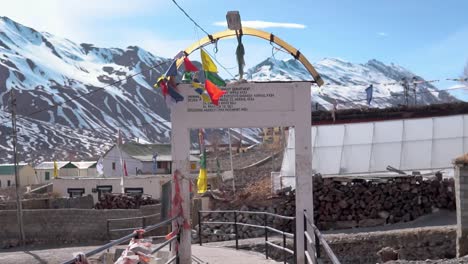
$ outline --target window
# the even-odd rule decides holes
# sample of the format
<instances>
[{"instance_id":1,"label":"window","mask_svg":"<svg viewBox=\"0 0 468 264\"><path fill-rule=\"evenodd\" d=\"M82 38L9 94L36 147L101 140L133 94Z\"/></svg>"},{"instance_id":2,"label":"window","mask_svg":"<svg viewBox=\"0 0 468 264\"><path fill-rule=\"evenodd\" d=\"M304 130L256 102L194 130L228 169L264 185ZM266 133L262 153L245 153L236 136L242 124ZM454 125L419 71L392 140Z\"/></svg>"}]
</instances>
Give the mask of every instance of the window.
<instances>
[{"instance_id":1,"label":"window","mask_svg":"<svg viewBox=\"0 0 468 264\"><path fill-rule=\"evenodd\" d=\"M82 197L85 191L85 189L83 188L68 188L67 191L69 193L69 197L71 198L78 197Z\"/></svg>"},{"instance_id":2,"label":"window","mask_svg":"<svg viewBox=\"0 0 468 264\"><path fill-rule=\"evenodd\" d=\"M116 163L114 162L112 162L112 170L115 170L116 168Z\"/></svg>"},{"instance_id":3,"label":"window","mask_svg":"<svg viewBox=\"0 0 468 264\"><path fill-rule=\"evenodd\" d=\"M167 169L168 168L167 163L168 162L157 162L157 167L163 169Z\"/></svg>"},{"instance_id":4,"label":"window","mask_svg":"<svg viewBox=\"0 0 468 264\"><path fill-rule=\"evenodd\" d=\"M8 179L7 184L8 187L11 186L11 181L9 180Z\"/></svg>"},{"instance_id":5,"label":"window","mask_svg":"<svg viewBox=\"0 0 468 264\"><path fill-rule=\"evenodd\" d=\"M50 172L45 172L45 180L48 181L50 180Z\"/></svg>"},{"instance_id":6,"label":"window","mask_svg":"<svg viewBox=\"0 0 468 264\"><path fill-rule=\"evenodd\" d=\"M98 199L100 199L102 194L107 193L111 193L113 188L111 185L99 185L96 187L98 194Z\"/></svg>"},{"instance_id":7,"label":"window","mask_svg":"<svg viewBox=\"0 0 468 264\"><path fill-rule=\"evenodd\" d=\"M143 188L125 188L124 190L126 194L133 196L139 196L143 195Z\"/></svg>"}]
</instances>

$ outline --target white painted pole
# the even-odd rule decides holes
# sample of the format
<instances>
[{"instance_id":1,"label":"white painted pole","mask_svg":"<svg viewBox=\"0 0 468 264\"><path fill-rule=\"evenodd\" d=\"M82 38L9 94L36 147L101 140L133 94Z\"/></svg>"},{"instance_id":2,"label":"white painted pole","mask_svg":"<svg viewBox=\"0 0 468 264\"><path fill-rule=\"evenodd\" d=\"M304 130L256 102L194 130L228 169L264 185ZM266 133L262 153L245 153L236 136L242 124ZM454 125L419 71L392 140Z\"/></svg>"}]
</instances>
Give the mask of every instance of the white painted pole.
<instances>
[{"instance_id":1,"label":"white painted pole","mask_svg":"<svg viewBox=\"0 0 468 264\"><path fill-rule=\"evenodd\" d=\"M229 147L230 159L230 163L232 179L232 184L234 194L236 192L235 183L235 178L233 168L233 161L232 152L231 135L230 128L228 128L228 137Z\"/></svg>"},{"instance_id":2,"label":"white painted pole","mask_svg":"<svg viewBox=\"0 0 468 264\"><path fill-rule=\"evenodd\" d=\"M190 161L189 163L190 141L190 132L188 126L187 116L183 114L183 104L177 104L172 109L171 118L172 122L171 143L173 164L172 169L172 175L178 170L181 175L179 179L180 192L182 200L183 219L184 219L190 223L191 215L191 205L189 173ZM180 264L188 264L192 263L191 256L191 229L184 229L182 226L180 232L180 243L178 247L173 244L171 253L175 255L178 249L179 261ZM172 195L175 196L175 185L173 181L172 188ZM177 221L173 221L173 231L177 226Z\"/></svg>"},{"instance_id":3,"label":"white painted pole","mask_svg":"<svg viewBox=\"0 0 468 264\"><path fill-rule=\"evenodd\" d=\"M296 189L296 237L297 255L296 263L305 263L304 232L304 212L306 211L312 222L314 214L313 209L313 196L312 175L311 122L310 86L304 86L304 84L295 84L297 85L294 89L296 118L295 119L295 145ZM314 247L308 246L308 250L311 256L315 256ZM308 231L312 238L314 234L309 227Z\"/></svg>"}]
</instances>

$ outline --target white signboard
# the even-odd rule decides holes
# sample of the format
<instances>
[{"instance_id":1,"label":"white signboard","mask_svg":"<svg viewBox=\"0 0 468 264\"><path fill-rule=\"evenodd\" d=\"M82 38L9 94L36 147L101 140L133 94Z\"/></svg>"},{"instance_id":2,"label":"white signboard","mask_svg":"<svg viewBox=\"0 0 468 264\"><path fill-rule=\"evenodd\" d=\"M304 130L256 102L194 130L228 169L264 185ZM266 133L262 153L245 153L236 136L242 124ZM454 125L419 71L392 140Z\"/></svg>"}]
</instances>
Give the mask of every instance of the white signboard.
<instances>
[{"instance_id":1,"label":"white signboard","mask_svg":"<svg viewBox=\"0 0 468 264\"><path fill-rule=\"evenodd\" d=\"M275 110L276 111L293 111L293 100L294 98L293 89L288 89L283 86L272 84L261 84L243 83L223 88L226 92L219 101L219 105L216 106L211 103L204 103L198 94L194 91L187 96L186 100L187 112L262 112ZM256 84L255 88L252 87Z\"/></svg>"}]
</instances>

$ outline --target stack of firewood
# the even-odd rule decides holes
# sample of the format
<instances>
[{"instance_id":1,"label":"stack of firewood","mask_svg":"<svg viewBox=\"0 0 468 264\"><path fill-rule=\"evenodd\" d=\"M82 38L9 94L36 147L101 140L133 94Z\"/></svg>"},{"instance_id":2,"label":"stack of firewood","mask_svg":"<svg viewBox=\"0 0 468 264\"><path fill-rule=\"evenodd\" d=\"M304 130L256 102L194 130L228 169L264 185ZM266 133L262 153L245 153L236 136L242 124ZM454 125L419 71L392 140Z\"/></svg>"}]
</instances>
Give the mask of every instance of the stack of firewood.
<instances>
[{"instance_id":1,"label":"stack of firewood","mask_svg":"<svg viewBox=\"0 0 468 264\"><path fill-rule=\"evenodd\" d=\"M454 180L450 179L433 178L424 180L422 176L410 176L406 177L397 177L385 180L351 180L346 182L341 179L314 177L314 215L316 222L357 221L368 219L385 219L387 223L405 222L416 219L418 217L431 212L434 208L455 209Z\"/></svg>"},{"instance_id":2,"label":"stack of firewood","mask_svg":"<svg viewBox=\"0 0 468 264\"><path fill-rule=\"evenodd\" d=\"M100 197L99 202L95 204L95 209L137 209L141 206L155 204L159 203L159 201L148 196L142 196L140 195L134 196L123 194L112 194L106 193Z\"/></svg>"}]
</instances>

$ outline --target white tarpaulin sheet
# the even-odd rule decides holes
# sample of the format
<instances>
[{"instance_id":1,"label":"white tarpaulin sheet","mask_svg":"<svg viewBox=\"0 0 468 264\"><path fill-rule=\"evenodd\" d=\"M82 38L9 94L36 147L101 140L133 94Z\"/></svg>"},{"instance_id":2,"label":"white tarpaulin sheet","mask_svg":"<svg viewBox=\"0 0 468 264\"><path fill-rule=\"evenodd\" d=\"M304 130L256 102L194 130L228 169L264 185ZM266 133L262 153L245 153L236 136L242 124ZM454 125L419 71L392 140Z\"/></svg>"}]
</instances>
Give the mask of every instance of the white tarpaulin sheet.
<instances>
[{"instance_id":1,"label":"white tarpaulin sheet","mask_svg":"<svg viewBox=\"0 0 468 264\"><path fill-rule=\"evenodd\" d=\"M324 175L365 174L379 172L385 172L388 165L401 170L425 170L451 168L451 163L454 158L463 154L468 150L468 115L458 115L454 116L426 118L345 124L312 126L312 168L314 172ZM284 156L281 171L281 176L295 176L295 162L294 129L290 128L287 147Z\"/></svg>"}]
</instances>

